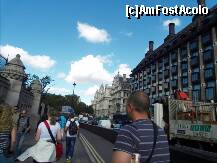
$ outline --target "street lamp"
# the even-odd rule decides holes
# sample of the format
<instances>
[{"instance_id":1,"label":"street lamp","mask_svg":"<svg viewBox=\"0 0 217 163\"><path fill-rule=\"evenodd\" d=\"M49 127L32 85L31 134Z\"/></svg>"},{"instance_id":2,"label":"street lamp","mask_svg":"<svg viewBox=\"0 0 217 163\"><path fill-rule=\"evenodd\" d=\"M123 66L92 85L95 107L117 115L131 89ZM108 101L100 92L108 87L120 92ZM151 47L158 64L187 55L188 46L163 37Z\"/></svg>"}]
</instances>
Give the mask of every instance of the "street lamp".
<instances>
[{"instance_id":1,"label":"street lamp","mask_svg":"<svg viewBox=\"0 0 217 163\"><path fill-rule=\"evenodd\" d=\"M76 84L74 81L73 85L74 89L73 87L73 94L74 96L74 92Z\"/></svg>"}]
</instances>

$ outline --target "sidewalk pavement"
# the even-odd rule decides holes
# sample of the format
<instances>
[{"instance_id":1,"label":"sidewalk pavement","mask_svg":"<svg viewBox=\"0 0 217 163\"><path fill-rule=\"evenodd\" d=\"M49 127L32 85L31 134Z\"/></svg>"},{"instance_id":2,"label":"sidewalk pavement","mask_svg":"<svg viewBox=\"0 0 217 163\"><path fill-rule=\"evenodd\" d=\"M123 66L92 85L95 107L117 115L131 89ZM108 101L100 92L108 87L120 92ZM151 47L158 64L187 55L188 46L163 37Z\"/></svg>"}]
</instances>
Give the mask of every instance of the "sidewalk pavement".
<instances>
[{"instance_id":1,"label":"sidewalk pavement","mask_svg":"<svg viewBox=\"0 0 217 163\"><path fill-rule=\"evenodd\" d=\"M72 160L71 163L91 163L90 159L87 153L86 152L86 151L82 144L80 139L78 137L76 141L74 155ZM31 134L27 135L24 141L24 143L22 147L24 150L25 151L28 147L33 146L36 142L34 140L34 133L29 133ZM54 163L64 163L66 162L65 153L65 149L66 149L65 145L65 141L63 141L63 147L64 153L62 157L57 161ZM23 163L33 163L33 162L32 158L28 158L28 159L22 162ZM20 161L19 163L21 163Z\"/></svg>"}]
</instances>

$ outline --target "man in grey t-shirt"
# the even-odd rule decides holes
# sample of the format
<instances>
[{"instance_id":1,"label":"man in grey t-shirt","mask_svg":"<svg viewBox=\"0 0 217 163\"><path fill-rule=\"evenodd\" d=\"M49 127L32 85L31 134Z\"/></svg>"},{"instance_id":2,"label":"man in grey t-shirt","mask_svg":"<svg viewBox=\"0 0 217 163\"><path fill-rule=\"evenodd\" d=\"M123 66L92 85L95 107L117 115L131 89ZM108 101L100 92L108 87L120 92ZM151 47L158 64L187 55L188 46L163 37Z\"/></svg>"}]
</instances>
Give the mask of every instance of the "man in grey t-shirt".
<instances>
[{"instance_id":1,"label":"man in grey t-shirt","mask_svg":"<svg viewBox=\"0 0 217 163\"><path fill-rule=\"evenodd\" d=\"M163 130L159 127L155 125L155 134L157 139L155 147L153 146L154 140L154 126L152 122L149 118L149 97L142 91L135 91L129 96L127 104L127 112L129 116L133 121L131 124L126 125L122 128L120 130L117 137L113 150L114 150L113 154L112 163L129 163L135 154L136 153L140 155L139 163L152 162L159 162L170 163L170 157L168 141L166 135ZM153 148L153 153L152 151Z\"/></svg>"}]
</instances>

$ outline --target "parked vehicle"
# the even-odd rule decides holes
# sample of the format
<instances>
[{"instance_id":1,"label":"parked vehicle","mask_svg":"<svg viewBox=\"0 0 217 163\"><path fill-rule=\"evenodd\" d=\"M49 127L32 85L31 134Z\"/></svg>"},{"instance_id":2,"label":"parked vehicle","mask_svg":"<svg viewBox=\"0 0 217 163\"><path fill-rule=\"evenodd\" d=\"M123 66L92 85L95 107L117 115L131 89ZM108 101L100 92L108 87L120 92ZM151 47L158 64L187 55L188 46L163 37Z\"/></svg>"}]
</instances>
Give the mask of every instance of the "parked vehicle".
<instances>
[{"instance_id":1,"label":"parked vehicle","mask_svg":"<svg viewBox=\"0 0 217 163\"><path fill-rule=\"evenodd\" d=\"M206 150L210 152L216 152L217 142L217 103L194 102L189 100L180 100L167 98L164 102L153 104L154 108L153 119L160 127L164 128L168 136L170 144L177 144L189 147L196 151L198 147L199 148Z\"/></svg>"},{"instance_id":2,"label":"parked vehicle","mask_svg":"<svg viewBox=\"0 0 217 163\"><path fill-rule=\"evenodd\" d=\"M80 119L80 123L88 123L88 117L83 117Z\"/></svg>"},{"instance_id":3,"label":"parked vehicle","mask_svg":"<svg viewBox=\"0 0 217 163\"><path fill-rule=\"evenodd\" d=\"M99 120L98 126L106 128L111 128L111 121L109 120Z\"/></svg>"}]
</instances>

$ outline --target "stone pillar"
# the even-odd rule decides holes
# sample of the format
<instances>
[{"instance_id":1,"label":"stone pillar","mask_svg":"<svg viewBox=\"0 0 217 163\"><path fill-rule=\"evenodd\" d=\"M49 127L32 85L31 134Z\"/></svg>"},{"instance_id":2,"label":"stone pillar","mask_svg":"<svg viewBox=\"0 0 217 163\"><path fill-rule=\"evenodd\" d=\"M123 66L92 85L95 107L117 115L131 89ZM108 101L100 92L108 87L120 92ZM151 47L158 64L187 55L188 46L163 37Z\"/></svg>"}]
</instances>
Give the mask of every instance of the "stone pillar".
<instances>
[{"instance_id":1,"label":"stone pillar","mask_svg":"<svg viewBox=\"0 0 217 163\"><path fill-rule=\"evenodd\" d=\"M178 70L177 75L178 85L178 89L179 89L183 88L181 86L181 80L180 76L181 72L181 60L180 51L181 51L179 47L178 50L178 55L177 53L178 59L177 68Z\"/></svg>"},{"instance_id":2,"label":"stone pillar","mask_svg":"<svg viewBox=\"0 0 217 163\"><path fill-rule=\"evenodd\" d=\"M191 59L190 48L190 44L188 41L187 45L187 49L188 59L188 94L190 99L192 99L192 89L191 74Z\"/></svg>"},{"instance_id":3,"label":"stone pillar","mask_svg":"<svg viewBox=\"0 0 217 163\"><path fill-rule=\"evenodd\" d=\"M198 45L199 49L199 56L200 70L200 74L201 88L201 101L205 101L205 86L206 88L205 84L204 75L204 71L203 56L202 41L202 37L200 34L198 41L199 39L199 47Z\"/></svg>"},{"instance_id":4,"label":"stone pillar","mask_svg":"<svg viewBox=\"0 0 217 163\"><path fill-rule=\"evenodd\" d=\"M216 39L217 31L217 27L215 28L214 26L212 29L212 34L213 46L214 60L215 74L215 78L216 82L215 89L216 89L215 96L217 96L217 37Z\"/></svg>"},{"instance_id":5,"label":"stone pillar","mask_svg":"<svg viewBox=\"0 0 217 163\"><path fill-rule=\"evenodd\" d=\"M5 100L6 103L12 106L14 106L18 105L19 99L21 88L22 82L20 80L16 80L14 79L8 78L10 82L10 86Z\"/></svg>"},{"instance_id":6,"label":"stone pillar","mask_svg":"<svg viewBox=\"0 0 217 163\"><path fill-rule=\"evenodd\" d=\"M36 128L37 124L37 121L38 123L40 117L38 113L40 105L41 99L41 84L39 80L33 80L31 84L32 91L33 95L33 100L31 109L30 113L31 117L31 125L33 129Z\"/></svg>"}]
</instances>

